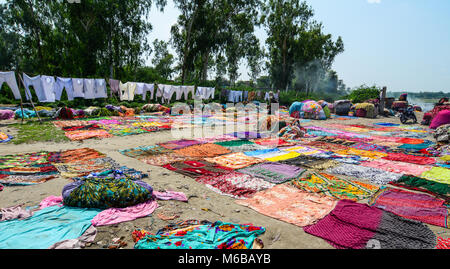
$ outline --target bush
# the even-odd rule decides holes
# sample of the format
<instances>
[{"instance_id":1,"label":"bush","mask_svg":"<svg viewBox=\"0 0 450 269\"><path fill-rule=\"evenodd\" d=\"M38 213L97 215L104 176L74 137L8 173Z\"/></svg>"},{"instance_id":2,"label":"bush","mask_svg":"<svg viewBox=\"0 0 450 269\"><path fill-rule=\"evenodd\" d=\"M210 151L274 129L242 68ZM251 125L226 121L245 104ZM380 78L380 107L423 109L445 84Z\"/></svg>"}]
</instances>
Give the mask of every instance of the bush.
<instances>
[{"instance_id":1,"label":"bush","mask_svg":"<svg viewBox=\"0 0 450 269\"><path fill-rule=\"evenodd\" d=\"M375 86L369 87L365 85L363 85L354 90L347 96L343 99L348 99L352 101L354 104L357 103L362 103L370 99L374 99L379 98L379 96L381 89Z\"/></svg>"}]
</instances>

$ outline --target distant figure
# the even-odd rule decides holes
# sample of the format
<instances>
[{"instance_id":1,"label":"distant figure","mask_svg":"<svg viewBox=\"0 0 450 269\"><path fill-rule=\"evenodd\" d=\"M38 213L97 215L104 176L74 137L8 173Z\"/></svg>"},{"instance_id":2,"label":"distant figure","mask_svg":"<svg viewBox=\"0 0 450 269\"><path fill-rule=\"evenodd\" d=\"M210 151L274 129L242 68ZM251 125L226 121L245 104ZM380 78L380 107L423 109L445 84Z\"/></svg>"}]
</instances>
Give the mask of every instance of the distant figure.
<instances>
[{"instance_id":1,"label":"distant figure","mask_svg":"<svg viewBox=\"0 0 450 269\"><path fill-rule=\"evenodd\" d=\"M408 94L407 93L400 95L399 100L400 101L405 101L406 103L407 99Z\"/></svg>"}]
</instances>

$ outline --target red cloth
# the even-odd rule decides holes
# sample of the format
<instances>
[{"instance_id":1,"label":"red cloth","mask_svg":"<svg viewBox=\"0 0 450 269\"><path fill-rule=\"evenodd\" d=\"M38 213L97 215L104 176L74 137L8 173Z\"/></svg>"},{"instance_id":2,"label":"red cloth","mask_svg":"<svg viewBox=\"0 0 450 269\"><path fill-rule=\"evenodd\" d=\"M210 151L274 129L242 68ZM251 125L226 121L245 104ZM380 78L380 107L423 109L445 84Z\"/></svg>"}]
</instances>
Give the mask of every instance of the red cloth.
<instances>
[{"instance_id":1,"label":"red cloth","mask_svg":"<svg viewBox=\"0 0 450 269\"><path fill-rule=\"evenodd\" d=\"M432 158L419 156L405 154L403 153L388 153L388 156L382 158L384 159L393 161L397 161L422 165L435 164L436 162L437 161Z\"/></svg>"},{"instance_id":2,"label":"red cloth","mask_svg":"<svg viewBox=\"0 0 450 269\"><path fill-rule=\"evenodd\" d=\"M366 117L366 110L362 109L357 109L356 112L356 117Z\"/></svg>"}]
</instances>

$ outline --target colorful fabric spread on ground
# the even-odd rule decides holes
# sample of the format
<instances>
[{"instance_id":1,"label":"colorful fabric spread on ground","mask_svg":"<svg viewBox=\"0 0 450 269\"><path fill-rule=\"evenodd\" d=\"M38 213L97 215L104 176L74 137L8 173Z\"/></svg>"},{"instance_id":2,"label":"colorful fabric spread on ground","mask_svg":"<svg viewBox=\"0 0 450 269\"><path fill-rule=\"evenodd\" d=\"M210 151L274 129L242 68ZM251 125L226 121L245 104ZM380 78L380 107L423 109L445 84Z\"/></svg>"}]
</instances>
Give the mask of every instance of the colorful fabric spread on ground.
<instances>
[{"instance_id":1,"label":"colorful fabric spread on ground","mask_svg":"<svg viewBox=\"0 0 450 269\"><path fill-rule=\"evenodd\" d=\"M245 174L236 172L231 172L215 176L201 176L196 178L195 180L200 183L204 184L210 189L220 194L232 197L237 199L241 199L251 197L257 192L266 189L271 188L275 185L262 179Z\"/></svg>"},{"instance_id":2,"label":"colorful fabric spread on ground","mask_svg":"<svg viewBox=\"0 0 450 269\"><path fill-rule=\"evenodd\" d=\"M305 172L305 169L298 167L279 163L273 162L269 162L267 163L257 164L250 167L245 168L238 170L239 172L258 177L262 178L267 181L275 184L279 184L300 176L301 174Z\"/></svg>"},{"instance_id":3,"label":"colorful fabric spread on ground","mask_svg":"<svg viewBox=\"0 0 450 269\"><path fill-rule=\"evenodd\" d=\"M360 166L351 164L339 164L341 165L326 170L327 173L349 176L360 179L369 180L373 184L380 185L384 185L388 184L393 181L397 181L403 174L398 174L381 170L376 168Z\"/></svg>"},{"instance_id":4,"label":"colorful fabric spread on ground","mask_svg":"<svg viewBox=\"0 0 450 269\"><path fill-rule=\"evenodd\" d=\"M262 214L305 228L306 232L323 238L338 248L432 248L436 246L436 238L426 225L415 220L447 228L448 210L443 212L448 202L448 186L450 174L443 151L429 149L434 146L431 141L423 139L427 131L416 127L406 127L393 124L361 125L327 124L329 128L306 126L307 132L304 136L290 140L255 132L239 132L208 138L172 141L154 146L141 147L120 151L125 155L138 159L149 164L162 166L167 169L195 179L214 192L237 199L236 203L250 208ZM388 184L422 192L405 198L385 199L379 188ZM381 210L376 203L372 207L354 202L374 198L380 199L380 207L395 208L388 210ZM422 195L428 196L431 202L420 205L418 201L424 201ZM140 233L142 238L150 233ZM160 239L151 239L156 243Z\"/></svg>"},{"instance_id":5,"label":"colorful fabric spread on ground","mask_svg":"<svg viewBox=\"0 0 450 269\"><path fill-rule=\"evenodd\" d=\"M397 182L392 182L389 184L393 185L413 190L420 191L432 194L440 198L447 200L447 204L450 204L450 196L449 198L450 190L450 185L429 180L422 178L409 175L403 175Z\"/></svg>"},{"instance_id":6,"label":"colorful fabric spread on ground","mask_svg":"<svg viewBox=\"0 0 450 269\"><path fill-rule=\"evenodd\" d=\"M169 164L162 166L167 169L190 177L195 178L202 176L217 176L234 171L232 169L215 164L204 161L199 160L197 161L191 161L177 162Z\"/></svg>"},{"instance_id":7,"label":"colorful fabric spread on ground","mask_svg":"<svg viewBox=\"0 0 450 269\"><path fill-rule=\"evenodd\" d=\"M9 220L0 222L0 249L46 249L58 242L69 239L74 239L82 235L91 225L91 221L99 212L99 210L93 209L87 209L55 206L51 206L35 212L31 217L21 220Z\"/></svg>"},{"instance_id":8,"label":"colorful fabric spread on ground","mask_svg":"<svg viewBox=\"0 0 450 269\"><path fill-rule=\"evenodd\" d=\"M4 185L31 185L45 182L57 177L59 173L55 166L49 162L49 152L36 152L38 153L23 154L0 156L0 182Z\"/></svg>"},{"instance_id":9,"label":"colorful fabric spread on ground","mask_svg":"<svg viewBox=\"0 0 450 269\"><path fill-rule=\"evenodd\" d=\"M67 137L72 140L82 140L92 138L106 138L114 136L123 136L170 129L172 121L168 116L154 116L152 117L108 117L80 120L56 121L55 120L54 125L64 130Z\"/></svg>"},{"instance_id":10,"label":"colorful fabric spread on ground","mask_svg":"<svg viewBox=\"0 0 450 269\"><path fill-rule=\"evenodd\" d=\"M244 225L218 221L212 224L194 225L166 232L162 232L155 235L148 234L139 240L134 247L136 249L251 249L254 241L257 237L265 232L265 228L251 225Z\"/></svg>"},{"instance_id":11,"label":"colorful fabric spread on ground","mask_svg":"<svg viewBox=\"0 0 450 269\"><path fill-rule=\"evenodd\" d=\"M426 194L417 193L391 188L384 188L378 192L375 196L372 197L370 204L386 211L388 211L405 218L411 219L430 224L447 228L450 221L449 210L445 205L445 201Z\"/></svg>"},{"instance_id":12,"label":"colorful fabric spread on ground","mask_svg":"<svg viewBox=\"0 0 450 269\"><path fill-rule=\"evenodd\" d=\"M379 187L372 185L363 183L356 181L347 180L338 178L334 176L323 173L314 173L307 176L309 177L296 179L292 183L294 186L304 191L321 194L324 194L335 198L340 200L344 199L356 201L365 199L372 196L374 194L379 190Z\"/></svg>"},{"instance_id":13,"label":"colorful fabric spread on ground","mask_svg":"<svg viewBox=\"0 0 450 269\"><path fill-rule=\"evenodd\" d=\"M315 224L304 227L304 231L310 234L324 239L334 247L340 249L433 249L436 245L436 237L432 231L424 224L416 221L406 219L389 212L377 208L347 200L341 200L337 204L333 211Z\"/></svg>"},{"instance_id":14,"label":"colorful fabric spread on ground","mask_svg":"<svg viewBox=\"0 0 450 269\"><path fill-rule=\"evenodd\" d=\"M317 194L304 192L294 187L282 184L269 189L256 193L252 198L236 201L238 204L250 207L260 213L286 222L300 226L310 225L329 214L338 201L328 196L321 196Z\"/></svg>"}]
</instances>

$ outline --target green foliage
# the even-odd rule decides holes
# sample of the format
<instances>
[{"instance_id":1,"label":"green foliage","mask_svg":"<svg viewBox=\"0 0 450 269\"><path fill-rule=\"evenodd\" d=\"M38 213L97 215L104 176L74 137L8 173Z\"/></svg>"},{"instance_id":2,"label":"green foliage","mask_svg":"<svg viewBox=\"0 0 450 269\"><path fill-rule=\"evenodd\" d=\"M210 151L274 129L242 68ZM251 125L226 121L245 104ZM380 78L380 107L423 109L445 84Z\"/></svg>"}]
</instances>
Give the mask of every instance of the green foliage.
<instances>
[{"instance_id":1,"label":"green foliage","mask_svg":"<svg viewBox=\"0 0 450 269\"><path fill-rule=\"evenodd\" d=\"M365 85L361 85L355 89L347 96L345 98L350 100L354 103L361 103L366 101L370 99L374 99L379 98L381 89L379 87L375 86L369 87Z\"/></svg>"},{"instance_id":2,"label":"green foliage","mask_svg":"<svg viewBox=\"0 0 450 269\"><path fill-rule=\"evenodd\" d=\"M323 25L313 20L314 12L312 8L304 1L296 0L280 1L276 0L268 0L263 8L263 17L268 35L266 42L268 49L268 55L269 61L267 65L271 79L276 88L282 89L286 89L293 84L295 89L305 89L307 93L315 89L318 83L323 77L326 72L330 69L335 57L344 50L342 39L340 37L334 42L329 34L323 34Z\"/></svg>"}]
</instances>

